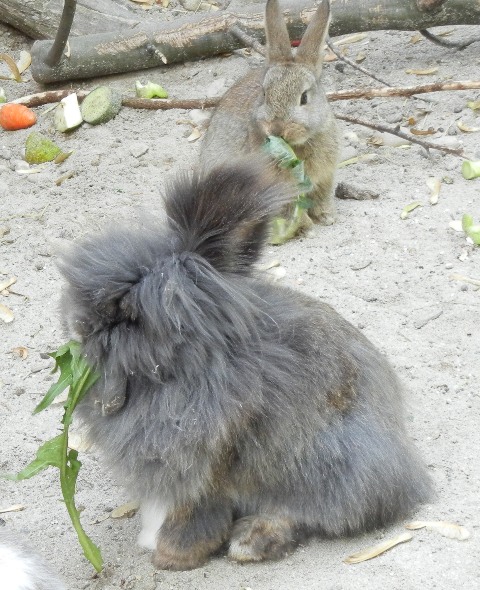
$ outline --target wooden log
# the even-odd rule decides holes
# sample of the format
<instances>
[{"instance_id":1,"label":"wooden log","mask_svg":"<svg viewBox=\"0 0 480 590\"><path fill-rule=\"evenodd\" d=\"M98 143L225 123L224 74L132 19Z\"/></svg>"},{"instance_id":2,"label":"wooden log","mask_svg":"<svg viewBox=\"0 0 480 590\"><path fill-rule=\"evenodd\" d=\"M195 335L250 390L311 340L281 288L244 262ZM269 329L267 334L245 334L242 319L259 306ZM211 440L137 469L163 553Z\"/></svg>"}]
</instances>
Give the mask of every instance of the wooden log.
<instances>
[{"instance_id":1,"label":"wooden log","mask_svg":"<svg viewBox=\"0 0 480 590\"><path fill-rule=\"evenodd\" d=\"M37 41L32 48L32 75L37 82L46 83L83 78L94 77L200 59L233 51L242 47L242 41L228 30L234 25L239 25L259 41L264 41L264 17L258 5L246 8L240 13L227 10L179 18L174 21L139 27L132 31L105 33L74 38L70 40L70 57L62 59L56 67L46 67L45 60L52 42L48 41ZM332 0L331 36L361 31L389 29L404 30L418 30L440 25L454 25L476 23L480 20L480 2L473 3L469 0L446 0L438 10L425 12L419 9L416 0ZM282 0L291 39L299 39L315 10L312 2L305 8L305 0Z\"/></svg>"},{"instance_id":2,"label":"wooden log","mask_svg":"<svg viewBox=\"0 0 480 590\"><path fill-rule=\"evenodd\" d=\"M139 25L143 19L139 9L129 0L78 0L76 13L71 33L72 36L77 36L131 29ZM54 39L57 30L64 4L63 0L0 0L0 21L5 23L17 29L33 39Z\"/></svg>"}]
</instances>

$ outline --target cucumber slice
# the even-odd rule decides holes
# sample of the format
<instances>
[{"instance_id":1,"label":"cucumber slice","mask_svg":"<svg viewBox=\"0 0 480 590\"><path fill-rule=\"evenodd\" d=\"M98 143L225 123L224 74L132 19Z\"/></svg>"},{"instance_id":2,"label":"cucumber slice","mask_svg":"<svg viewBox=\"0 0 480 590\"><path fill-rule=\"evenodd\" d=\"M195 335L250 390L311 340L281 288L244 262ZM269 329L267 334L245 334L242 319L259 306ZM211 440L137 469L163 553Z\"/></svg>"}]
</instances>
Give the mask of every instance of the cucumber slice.
<instances>
[{"instance_id":1,"label":"cucumber slice","mask_svg":"<svg viewBox=\"0 0 480 590\"><path fill-rule=\"evenodd\" d=\"M84 120L88 123L94 125L106 123L117 115L121 107L121 96L110 88L102 86L91 91L86 97L82 103L81 108L81 113Z\"/></svg>"},{"instance_id":2,"label":"cucumber slice","mask_svg":"<svg viewBox=\"0 0 480 590\"><path fill-rule=\"evenodd\" d=\"M76 93L74 93L61 100L55 111L55 116L54 120L56 129L61 132L66 132L74 129L80 125L83 121Z\"/></svg>"}]
</instances>

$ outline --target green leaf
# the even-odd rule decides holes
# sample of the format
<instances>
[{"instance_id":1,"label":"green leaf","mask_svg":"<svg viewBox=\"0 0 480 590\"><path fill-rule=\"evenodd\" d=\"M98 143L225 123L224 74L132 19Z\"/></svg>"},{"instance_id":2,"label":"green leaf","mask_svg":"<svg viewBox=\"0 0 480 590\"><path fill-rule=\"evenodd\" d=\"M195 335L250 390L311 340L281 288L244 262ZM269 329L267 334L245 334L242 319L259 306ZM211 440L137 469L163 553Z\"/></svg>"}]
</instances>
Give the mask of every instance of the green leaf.
<instances>
[{"instance_id":1,"label":"green leaf","mask_svg":"<svg viewBox=\"0 0 480 590\"><path fill-rule=\"evenodd\" d=\"M296 154L290 145L280 137L272 136L268 136L265 141L264 146L264 150L276 160L279 168L284 169L290 169L293 179L296 183L298 190L297 198L293 201L291 209L293 212L290 218L286 219L282 217L278 217L273 220L271 226L271 234L269 242L274 245L279 245L296 236L301 228L305 215L305 211L313 206L312 200L305 197L305 193L307 193L313 189L313 185L309 177L305 172L304 161L297 158Z\"/></svg>"},{"instance_id":2,"label":"green leaf","mask_svg":"<svg viewBox=\"0 0 480 590\"><path fill-rule=\"evenodd\" d=\"M71 366L73 358L72 351L72 340L70 342L62 346L55 352L48 354L57 361L52 372L53 374L60 368L60 376L57 382L51 386L47 393L39 404L34 409L33 414L36 414L42 411L50 405L55 399L59 395L69 386L72 384L73 380L72 368Z\"/></svg>"},{"instance_id":3,"label":"green leaf","mask_svg":"<svg viewBox=\"0 0 480 590\"><path fill-rule=\"evenodd\" d=\"M37 413L49 406L55 398L68 387L69 391L64 407L64 413L62 418L63 432L52 440L46 442L39 448L35 459L17 475L9 477L9 479L20 480L32 477L49 466L59 467L61 489L65 504L83 550L84 554L98 572L101 571L103 562L99 548L94 544L85 532L80 521L80 515L75 505L74 497L76 489L76 484L81 464L78 458L78 452L73 449L68 449L68 430L73 418L73 413L77 405L100 376L89 367L87 362L83 355L80 343L71 340L50 355L56 362L53 373L60 369L58 381L49 390L33 413Z\"/></svg>"},{"instance_id":4,"label":"green leaf","mask_svg":"<svg viewBox=\"0 0 480 590\"><path fill-rule=\"evenodd\" d=\"M62 451L64 443L64 432L56 437L42 444L37 451L36 458L20 472L13 476L8 476L8 479L19 481L31 478L48 467L53 466L60 468L62 461Z\"/></svg>"}]
</instances>

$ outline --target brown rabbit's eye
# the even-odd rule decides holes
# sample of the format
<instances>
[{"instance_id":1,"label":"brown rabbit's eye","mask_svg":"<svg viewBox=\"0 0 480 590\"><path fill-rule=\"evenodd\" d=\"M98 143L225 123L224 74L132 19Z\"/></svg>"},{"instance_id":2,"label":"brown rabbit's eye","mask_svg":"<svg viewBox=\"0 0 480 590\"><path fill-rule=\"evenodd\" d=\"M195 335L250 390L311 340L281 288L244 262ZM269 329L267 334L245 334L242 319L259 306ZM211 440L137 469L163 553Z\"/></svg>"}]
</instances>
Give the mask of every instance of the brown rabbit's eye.
<instances>
[{"instance_id":1,"label":"brown rabbit's eye","mask_svg":"<svg viewBox=\"0 0 480 590\"><path fill-rule=\"evenodd\" d=\"M307 91L304 91L301 96L300 103L300 105L304 105L307 104L308 99L307 95Z\"/></svg>"}]
</instances>

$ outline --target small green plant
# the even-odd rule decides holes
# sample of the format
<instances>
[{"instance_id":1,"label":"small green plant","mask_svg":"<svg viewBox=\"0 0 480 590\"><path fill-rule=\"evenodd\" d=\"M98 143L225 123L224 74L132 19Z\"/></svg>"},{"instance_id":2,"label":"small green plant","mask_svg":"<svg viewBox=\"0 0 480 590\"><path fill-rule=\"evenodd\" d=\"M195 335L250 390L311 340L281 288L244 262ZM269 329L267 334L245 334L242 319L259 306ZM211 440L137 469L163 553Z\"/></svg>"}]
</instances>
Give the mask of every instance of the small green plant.
<instances>
[{"instance_id":1,"label":"small green plant","mask_svg":"<svg viewBox=\"0 0 480 590\"><path fill-rule=\"evenodd\" d=\"M298 232L302 225L302 218L304 214L312 205L312 201L305 196L312 188L312 184L304 169L304 164L303 160L298 159L294 151L289 144L279 137L273 136L268 136L265 141L264 147L265 151L275 159L279 168L290 170L294 179L297 183L299 193L293 203L293 211L290 218L276 217L272 223L272 230L270 243L274 245L280 245L293 238Z\"/></svg>"},{"instance_id":2,"label":"small green plant","mask_svg":"<svg viewBox=\"0 0 480 590\"><path fill-rule=\"evenodd\" d=\"M80 515L75 505L74 498L78 474L81 466L77 451L68 447L68 431L73 419L73 413L77 405L99 377L88 365L81 352L80 344L75 341L70 341L49 355L57 361L53 371L61 370L57 383L53 384L42 400L36 407L33 413L37 414L45 409L64 391L69 388L68 396L64 404L64 412L62 420L63 430L59 435L41 445L36 454L36 458L19 473L7 478L17 481L31 478L50 466L57 467L60 472L60 485L66 507L85 555L97 572L101 571L103 560L99 549L91 540L85 532L80 521Z\"/></svg>"}]
</instances>

